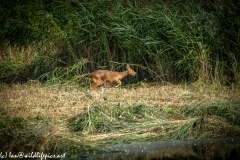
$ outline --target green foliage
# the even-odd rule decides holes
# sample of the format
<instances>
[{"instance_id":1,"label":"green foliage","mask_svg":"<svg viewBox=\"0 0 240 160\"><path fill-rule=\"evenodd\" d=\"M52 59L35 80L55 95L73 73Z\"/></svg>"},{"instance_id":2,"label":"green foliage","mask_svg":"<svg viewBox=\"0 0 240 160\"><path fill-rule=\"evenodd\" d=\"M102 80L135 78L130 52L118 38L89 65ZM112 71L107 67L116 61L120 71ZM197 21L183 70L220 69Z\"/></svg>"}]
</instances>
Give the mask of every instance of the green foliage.
<instances>
[{"instance_id":1,"label":"green foliage","mask_svg":"<svg viewBox=\"0 0 240 160\"><path fill-rule=\"evenodd\" d=\"M204 121L202 118L202 117L198 118L197 119L184 124L184 125L179 126L176 131L173 132L173 135L170 135L173 137L177 139L182 139L180 140L187 139L188 139L189 135L193 134L193 133L196 128L199 129L204 129L204 128L203 124L206 123L202 121ZM172 134L171 133L172 132L168 133L168 134Z\"/></svg>"},{"instance_id":2,"label":"green foliage","mask_svg":"<svg viewBox=\"0 0 240 160\"><path fill-rule=\"evenodd\" d=\"M86 131L91 132L104 133L108 132L112 130L111 126L113 126L113 122L111 118L111 117L108 116L106 112L104 112L104 109L96 107L92 107L94 108L89 108L89 112L82 115L81 114L76 124L75 125L75 131Z\"/></svg>"},{"instance_id":3,"label":"green foliage","mask_svg":"<svg viewBox=\"0 0 240 160\"><path fill-rule=\"evenodd\" d=\"M65 81L69 82L73 81L76 82L81 81L79 82L85 81L85 77L89 75L88 73L86 74L79 75L79 73L82 73L84 69L84 62L80 61L77 62L71 66L65 67L56 67L55 69L43 74L38 78L42 81L47 80L46 83L51 84L57 84L62 82L64 83Z\"/></svg>"},{"instance_id":4,"label":"green foliage","mask_svg":"<svg viewBox=\"0 0 240 160\"><path fill-rule=\"evenodd\" d=\"M238 113L236 112L236 108L235 108L228 103L223 103L223 102L218 104L212 103L208 104L210 103L204 104L206 103L197 104L193 103L188 106L186 106L182 112L185 116L206 116L213 115L218 116L224 118L226 118L228 121L237 125L240 125L240 117Z\"/></svg>"},{"instance_id":5,"label":"green foliage","mask_svg":"<svg viewBox=\"0 0 240 160\"><path fill-rule=\"evenodd\" d=\"M74 126L74 130L77 131L85 131L93 133L105 133L112 132L115 130L122 129L124 123L140 122L146 120L150 120L153 118L157 118L159 113L155 112L157 110L152 107L148 107L144 105L130 105L122 107L118 106L102 106L96 107L92 106L88 108L88 112L78 116L78 117ZM153 116L153 111L155 111L154 115Z\"/></svg>"},{"instance_id":6,"label":"green foliage","mask_svg":"<svg viewBox=\"0 0 240 160\"><path fill-rule=\"evenodd\" d=\"M19 59L13 59L17 70L7 67L1 68L1 72L5 75L9 75L13 73L22 74L29 62L34 61L34 57L46 57L31 67L36 69L28 70L27 77L34 78L40 76L52 83L60 83L62 78L75 80L77 74L85 74L93 71L99 66L111 65L112 62L128 63L135 64L138 68L138 76L139 80L147 79L149 81L160 81L176 82L201 80L205 82L214 81L224 84L233 82L238 83L240 78L239 61L240 63L239 48L239 28L240 24L239 7L239 3L232 1L218 1L210 3L197 1L169 1L169 3L160 2L130 1L123 1L121 0L108 2L108 0L96 1L92 0L88 1L61 1L57 0L49 1L44 0L24 1L19 1L10 0L6 1L2 1L1 17L0 46L1 52L6 54L0 56L2 66L10 62L6 60L13 54L20 52L23 59L28 59L28 63L24 62L21 66L15 64L19 64ZM79 62L85 59L89 62L82 69L78 70ZM22 48L30 48L35 55L31 55ZM9 51L8 48L18 48L16 52ZM34 72L35 77L31 77Z\"/></svg>"},{"instance_id":7,"label":"green foliage","mask_svg":"<svg viewBox=\"0 0 240 160\"><path fill-rule=\"evenodd\" d=\"M168 114L174 115L175 113L173 109L172 108L168 108L168 112L167 110Z\"/></svg>"}]
</instances>

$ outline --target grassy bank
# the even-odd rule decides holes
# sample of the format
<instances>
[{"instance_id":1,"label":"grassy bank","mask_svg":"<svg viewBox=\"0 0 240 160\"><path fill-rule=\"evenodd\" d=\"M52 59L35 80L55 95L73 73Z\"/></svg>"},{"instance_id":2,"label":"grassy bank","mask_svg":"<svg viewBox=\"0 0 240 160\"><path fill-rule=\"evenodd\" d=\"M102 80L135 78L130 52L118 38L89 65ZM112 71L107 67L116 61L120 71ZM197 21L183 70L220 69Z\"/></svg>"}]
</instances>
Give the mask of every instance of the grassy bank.
<instances>
[{"instance_id":1,"label":"grassy bank","mask_svg":"<svg viewBox=\"0 0 240 160\"><path fill-rule=\"evenodd\" d=\"M133 85L125 86L121 88L108 88L91 91L74 86L65 85L45 86L36 82L29 82L23 85L17 84L11 86L2 84L0 90L0 108L1 106L0 119L0 143L6 145L1 145L0 151L22 152L41 151L51 153L67 153L68 156L90 153L110 152L103 147L107 144L129 143L135 141L178 140L203 139L221 137L236 136L240 136L240 110L239 106L240 95L239 86L225 87L217 85L207 85L198 83L194 83L189 85L159 85L155 84Z\"/></svg>"}]
</instances>

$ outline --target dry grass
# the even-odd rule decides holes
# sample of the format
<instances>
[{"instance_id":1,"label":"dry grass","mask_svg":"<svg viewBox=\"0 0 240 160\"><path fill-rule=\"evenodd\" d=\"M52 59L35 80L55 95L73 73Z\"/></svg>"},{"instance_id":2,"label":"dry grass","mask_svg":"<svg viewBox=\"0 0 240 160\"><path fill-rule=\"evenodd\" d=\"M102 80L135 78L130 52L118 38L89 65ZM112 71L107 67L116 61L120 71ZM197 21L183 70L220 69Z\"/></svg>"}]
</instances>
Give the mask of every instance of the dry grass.
<instances>
[{"instance_id":1,"label":"dry grass","mask_svg":"<svg viewBox=\"0 0 240 160\"><path fill-rule=\"evenodd\" d=\"M240 110L238 104L240 97L240 93L238 89L200 84L199 83L188 85L168 85L164 86L156 85L148 85L144 87L106 88L105 89L99 88L95 91L85 90L72 86L50 86L44 87L39 84L28 83L23 85L18 84L9 86L2 84L0 90L1 122L2 127L1 134L2 139L0 141L8 144L1 148L8 151L43 151L68 152L69 155L93 152L98 152L102 149L98 148L103 144L122 143L136 141L143 141L157 139L174 139L211 138L225 136L235 136L240 135L240 131L238 122L230 121L231 117L228 119L217 115L223 113L218 110L214 110L214 114L209 114L203 111L204 107L211 105L231 104L230 110L232 110L238 114ZM105 123L110 126L111 130L100 133L89 130L82 130L74 131L74 126L79 119L84 115L93 115L96 107L102 109L101 113L106 115L111 124ZM128 119L124 116L125 112L129 112L129 106L140 105L144 106L142 117L134 115ZM115 114L114 112L121 112L121 116Z\"/></svg>"},{"instance_id":2,"label":"dry grass","mask_svg":"<svg viewBox=\"0 0 240 160\"><path fill-rule=\"evenodd\" d=\"M178 107L179 108L191 103L216 102L220 102L240 99L238 91L230 90L227 88L221 88L214 90L208 86L200 86L196 85L184 86L179 85L157 86L157 85L145 87L130 88L100 88L96 91L82 90L82 91L77 88L67 86L54 86L42 87L39 85L23 85L17 84L10 87L1 85L1 89L0 96L3 108L7 110L6 116L17 116L26 117L30 115L38 115L54 117L64 116L68 116L70 117L85 112L86 107L95 104L127 105L132 104L143 104L149 106L161 107L166 106ZM2 113L0 113L3 117Z\"/></svg>"}]
</instances>

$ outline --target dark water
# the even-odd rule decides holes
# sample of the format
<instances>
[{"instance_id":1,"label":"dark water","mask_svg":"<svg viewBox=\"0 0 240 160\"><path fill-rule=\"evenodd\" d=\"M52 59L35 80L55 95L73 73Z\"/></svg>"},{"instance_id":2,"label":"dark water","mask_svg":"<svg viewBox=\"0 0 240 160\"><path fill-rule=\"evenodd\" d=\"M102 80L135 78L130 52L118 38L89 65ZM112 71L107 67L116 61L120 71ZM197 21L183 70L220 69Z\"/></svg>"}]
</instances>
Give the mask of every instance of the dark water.
<instances>
[{"instance_id":1,"label":"dark water","mask_svg":"<svg viewBox=\"0 0 240 160\"><path fill-rule=\"evenodd\" d=\"M69 158L69 160L75 160L96 159L116 160L123 159L132 160L136 159L141 160L141 159L152 160L176 160L174 159L183 160L187 159L190 160L210 160L214 159L219 160L240 160L240 137L232 137L228 138L224 138L203 140L189 141L156 142L141 142L129 144L114 145L107 147L113 150L117 153L96 154L82 155L77 158Z\"/></svg>"}]
</instances>

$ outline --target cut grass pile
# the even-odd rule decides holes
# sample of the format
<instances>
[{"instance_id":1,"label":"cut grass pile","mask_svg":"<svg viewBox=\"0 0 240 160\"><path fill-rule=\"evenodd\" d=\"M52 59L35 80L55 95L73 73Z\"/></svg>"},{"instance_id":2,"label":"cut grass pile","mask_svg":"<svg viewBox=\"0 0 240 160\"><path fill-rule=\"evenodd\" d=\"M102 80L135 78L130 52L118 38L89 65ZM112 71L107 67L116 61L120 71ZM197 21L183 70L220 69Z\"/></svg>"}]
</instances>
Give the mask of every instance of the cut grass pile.
<instances>
[{"instance_id":1,"label":"cut grass pile","mask_svg":"<svg viewBox=\"0 0 240 160\"><path fill-rule=\"evenodd\" d=\"M65 153L69 156L91 153L110 152L104 146L111 144L129 143L135 141L174 140L186 140L236 136L240 136L240 95L239 86L231 87L223 87L215 85L206 85L197 83L188 85L166 85L148 84L143 87L138 87L128 86L120 88L100 88L94 91L82 89L75 86L58 85L56 86L42 86L40 83L28 83L23 85L17 84L9 86L2 84L0 90L0 104L1 108L0 117L0 144L6 144L1 146L0 150L4 151L19 152L17 151L32 152Z\"/></svg>"}]
</instances>

